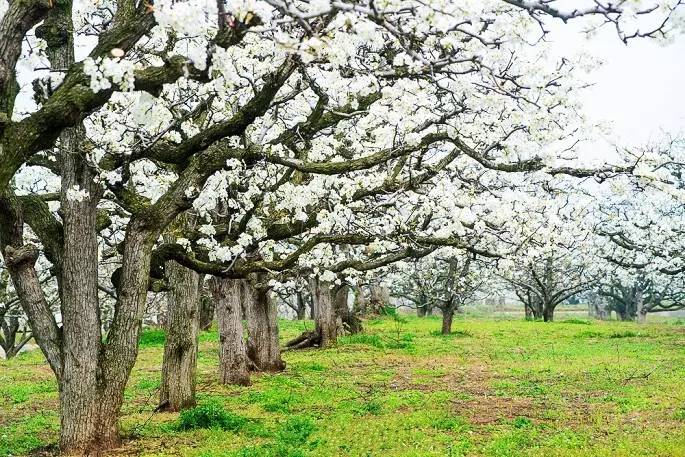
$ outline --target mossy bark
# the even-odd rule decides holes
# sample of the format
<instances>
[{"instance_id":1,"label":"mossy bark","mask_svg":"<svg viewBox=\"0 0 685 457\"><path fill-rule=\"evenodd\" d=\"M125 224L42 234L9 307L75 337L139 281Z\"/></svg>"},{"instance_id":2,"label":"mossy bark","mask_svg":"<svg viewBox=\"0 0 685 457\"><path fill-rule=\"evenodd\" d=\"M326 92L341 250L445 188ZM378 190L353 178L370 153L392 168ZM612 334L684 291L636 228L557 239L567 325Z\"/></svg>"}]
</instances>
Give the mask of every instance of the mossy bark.
<instances>
[{"instance_id":1,"label":"mossy bark","mask_svg":"<svg viewBox=\"0 0 685 457\"><path fill-rule=\"evenodd\" d=\"M179 411L195 405L196 370L198 346L200 293L203 276L170 260L165 267L169 282L169 291L167 297L167 318L165 348L163 359L159 409L169 411Z\"/></svg>"}]
</instances>

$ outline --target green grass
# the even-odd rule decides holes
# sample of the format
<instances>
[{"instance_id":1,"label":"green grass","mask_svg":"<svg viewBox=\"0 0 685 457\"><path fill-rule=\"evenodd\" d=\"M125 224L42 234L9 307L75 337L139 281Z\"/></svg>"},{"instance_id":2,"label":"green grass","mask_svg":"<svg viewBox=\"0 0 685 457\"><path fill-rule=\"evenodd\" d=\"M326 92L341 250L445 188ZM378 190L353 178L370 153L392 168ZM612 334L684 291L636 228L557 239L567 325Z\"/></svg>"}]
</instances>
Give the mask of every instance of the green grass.
<instances>
[{"instance_id":1,"label":"green grass","mask_svg":"<svg viewBox=\"0 0 685 457\"><path fill-rule=\"evenodd\" d=\"M217 331L204 332L200 339L197 394L200 407L184 414L153 413L157 400L164 335L160 330L146 330L141 337L140 354L127 388L121 421L123 433L130 439L112 455L212 457L412 456L627 456L685 456L685 327L680 320L639 326L632 323L590 321L575 317L553 323L487 319L470 316L456 319L452 335L440 336L440 318L419 318L391 315L365 322L365 333L341 337L339 344L332 349L286 352L287 371L278 374L255 376L251 387L221 386L217 381ZM9 361L0 361L0 456L48 453L58 440L58 396L54 380L38 350ZM283 341L313 326L311 322L280 322Z\"/></svg>"}]
</instances>

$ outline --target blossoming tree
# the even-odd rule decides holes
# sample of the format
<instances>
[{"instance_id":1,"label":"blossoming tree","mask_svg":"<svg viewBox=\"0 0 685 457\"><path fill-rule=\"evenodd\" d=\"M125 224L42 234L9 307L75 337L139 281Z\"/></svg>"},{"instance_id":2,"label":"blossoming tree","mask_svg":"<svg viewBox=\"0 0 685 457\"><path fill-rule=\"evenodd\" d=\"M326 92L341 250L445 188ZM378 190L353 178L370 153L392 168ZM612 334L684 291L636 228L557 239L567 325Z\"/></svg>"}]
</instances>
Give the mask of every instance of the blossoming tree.
<instances>
[{"instance_id":1,"label":"blossoming tree","mask_svg":"<svg viewBox=\"0 0 685 457\"><path fill-rule=\"evenodd\" d=\"M56 376L60 391L61 447L66 454L89 454L117 445L117 418L135 355L155 255L201 272L234 279L284 269L322 243L359 244L359 233L327 235L344 220L348 205L361 200L366 209L381 194L380 206L395 193L423 186L455 162L472 161L493 172L544 172L588 175L597 172L549 162L582 125L573 98L579 61L548 62L545 42L536 40L552 19L592 18L590 26L613 25L622 40L670 33L679 1L665 1L658 9L644 2L590 2L581 8L563 10L556 1L418 2L282 2L278 0L228 3L114 0L76 4L68 0L32 0L3 3L0 14L0 248L18 297L30 323L32 333ZM101 232L111 229L120 264L113 289L115 300L111 325L103 335L100 310L99 257L103 248ZM51 263L59 290L61 322L51 311L34 264L41 254ZM27 195L18 192L17 180L42 180L58 181L57 194ZM205 223L194 241L172 229L187 210ZM222 242L216 235L215 219L228 224ZM208 262L196 255L192 244L204 247ZM162 243L161 236L178 235L175 243Z\"/></svg>"}]
</instances>

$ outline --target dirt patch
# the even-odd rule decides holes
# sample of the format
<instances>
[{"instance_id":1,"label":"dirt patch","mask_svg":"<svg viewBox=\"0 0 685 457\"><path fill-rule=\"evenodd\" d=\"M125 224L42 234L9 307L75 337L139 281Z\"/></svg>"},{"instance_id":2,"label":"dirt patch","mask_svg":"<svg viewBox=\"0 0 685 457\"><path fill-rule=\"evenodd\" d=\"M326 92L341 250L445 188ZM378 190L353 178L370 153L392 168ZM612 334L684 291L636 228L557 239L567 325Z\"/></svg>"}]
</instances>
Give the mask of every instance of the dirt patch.
<instances>
[{"instance_id":1,"label":"dirt patch","mask_svg":"<svg viewBox=\"0 0 685 457\"><path fill-rule=\"evenodd\" d=\"M383 364L387 366L391 366L396 369L396 373L389 383L390 387L399 390L412 389L426 392L441 391L448 391L471 394L481 392L487 389L487 381L491 378L486 365L468 365L461 357L442 357L434 358L405 360L401 359Z\"/></svg>"},{"instance_id":2,"label":"dirt patch","mask_svg":"<svg viewBox=\"0 0 685 457\"><path fill-rule=\"evenodd\" d=\"M484 425L499 422L503 420L511 420L517 417L526 417L532 419L539 419L542 409L529 398L516 398L492 396L485 395L469 400L454 400L452 403L452 412L456 415L463 416L469 419L470 423L476 425Z\"/></svg>"},{"instance_id":3,"label":"dirt patch","mask_svg":"<svg viewBox=\"0 0 685 457\"><path fill-rule=\"evenodd\" d=\"M21 421L37 412L58 411L59 405L58 399L54 398L48 399L32 400L16 404L9 404L6 409L4 408L0 408L0 427L8 427Z\"/></svg>"}]
</instances>

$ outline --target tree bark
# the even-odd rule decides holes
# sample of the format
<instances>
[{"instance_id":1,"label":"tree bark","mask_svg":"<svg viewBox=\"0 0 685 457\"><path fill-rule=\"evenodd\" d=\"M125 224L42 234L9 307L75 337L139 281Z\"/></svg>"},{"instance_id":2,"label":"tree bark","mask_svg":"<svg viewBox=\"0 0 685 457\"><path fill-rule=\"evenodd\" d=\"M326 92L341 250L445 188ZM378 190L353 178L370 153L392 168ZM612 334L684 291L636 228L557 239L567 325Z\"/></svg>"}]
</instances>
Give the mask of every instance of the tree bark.
<instances>
[{"instance_id":1,"label":"tree bark","mask_svg":"<svg viewBox=\"0 0 685 457\"><path fill-rule=\"evenodd\" d=\"M59 382L62 375L61 333L43 293L35 266L39 253L34 246L23 244L23 222L17 210L17 205L13 203L14 198L0 196L0 214L3 224L0 233L0 241L6 265L23 309L29 319L35 338Z\"/></svg>"},{"instance_id":2,"label":"tree bark","mask_svg":"<svg viewBox=\"0 0 685 457\"><path fill-rule=\"evenodd\" d=\"M390 305L390 296L388 287L381 283L376 284L370 284L370 295L369 304L372 313L378 314L382 314L385 307Z\"/></svg>"},{"instance_id":3,"label":"tree bark","mask_svg":"<svg viewBox=\"0 0 685 457\"><path fill-rule=\"evenodd\" d=\"M309 283L312 296L312 306L315 317L315 330L304 332L299 336L286 343L287 349L299 349L316 346L324 348L334 345L337 341L337 337L342 327L342 322L339 318L336 311L336 295L332 288L330 283L321 281L317 278L312 278Z\"/></svg>"},{"instance_id":4,"label":"tree bark","mask_svg":"<svg viewBox=\"0 0 685 457\"><path fill-rule=\"evenodd\" d=\"M349 308L348 301L350 286L348 285L341 285L335 293L335 307L336 313L342 324L347 331L353 335L362 331L362 324L361 320L355 312Z\"/></svg>"},{"instance_id":5,"label":"tree bark","mask_svg":"<svg viewBox=\"0 0 685 457\"><path fill-rule=\"evenodd\" d=\"M80 141L85 135L84 127L78 126L64 131L60 138L61 206L64 234L64 248L62 257L60 298L61 302L63 347L69 349L63 352L63 377L60 384L61 416L61 446L64 451L90 449L103 443L109 446L118 443L116 420L113 427L101 428L103 415L111 412L102 410L101 396L103 383L99 363L101 355L102 338L98 291L98 272L97 207L101 193L100 186L94 181L95 175L80 148ZM73 61L73 55L65 59L64 63Z\"/></svg>"},{"instance_id":6,"label":"tree bark","mask_svg":"<svg viewBox=\"0 0 685 457\"><path fill-rule=\"evenodd\" d=\"M320 347L324 348L332 346L337 342L338 330L338 325L333 294L333 290L330 283L314 279L315 283L316 302L317 306L316 317L316 332L320 338Z\"/></svg>"},{"instance_id":7,"label":"tree bark","mask_svg":"<svg viewBox=\"0 0 685 457\"><path fill-rule=\"evenodd\" d=\"M219 354L219 377L222 384L250 385L250 378L248 366L247 346L244 336L244 331L241 301L243 300L245 290L245 281L213 277L209 282L213 302L215 303L218 327L220 347Z\"/></svg>"},{"instance_id":8,"label":"tree bark","mask_svg":"<svg viewBox=\"0 0 685 457\"><path fill-rule=\"evenodd\" d=\"M543 320L546 322L552 322L554 318L554 314L555 306L546 303L543 309Z\"/></svg>"},{"instance_id":9,"label":"tree bark","mask_svg":"<svg viewBox=\"0 0 685 457\"><path fill-rule=\"evenodd\" d=\"M72 149L62 153L61 169L62 175L62 215L64 222L64 247L61 272L62 276L60 292L61 302L63 349L62 356L62 378L59 383L60 389L60 447L65 454L88 454L100 449L115 447L119 442L117 420L130 367L123 373L119 371L119 360L110 359L102 353L102 342L97 283L98 276L97 207L99 189L84 159ZM68 192L77 187L88 192L88 196L81 200L73 198ZM108 361L124 379L113 379L109 376Z\"/></svg>"},{"instance_id":10,"label":"tree bark","mask_svg":"<svg viewBox=\"0 0 685 457\"><path fill-rule=\"evenodd\" d=\"M269 372L277 372L285 369L285 364L281 358L278 329L277 310L274 302L269 295L268 289L263 286L264 276L260 274L254 278L254 283L245 281L245 304L247 313L248 331L247 352L252 364L252 368L258 371Z\"/></svg>"},{"instance_id":11,"label":"tree bark","mask_svg":"<svg viewBox=\"0 0 685 457\"><path fill-rule=\"evenodd\" d=\"M200 300L200 330L205 331L210 329L215 317L215 309L216 305L210 296L203 293Z\"/></svg>"},{"instance_id":12,"label":"tree bark","mask_svg":"<svg viewBox=\"0 0 685 457\"><path fill-rule=\"evenodd\" d=\"M450 308L443 310L442 317L442 325L441 332L443 335L447 335L451 334L451 331L454 314L454 310Z\"/></svg>"},{"instance_id":13,"label":"tree bark","mask_svg":"<svg viewBox=\"0 0 685 457\"><path fill-rule=\"evenodd\" d=\"M368 310L368 304L362 286L357 285L354 289L355 293L354 310L357 314L361 316L365 316Z\"/></svg>"},{"instance_id":14,"label":"tree bark","mask_svg":"<svg viewBox=\"0 0 685 457\"><path fill-rule=\"evenodd\" d=\"M169 291L167 295L168 317L162 369L162 385L161 383L159 409L167 411L179 411L193 406L197 403L195 397L196 369L198 346L200 293L202 280L202 276L192 270L184 267L174 261L168 261L165 266L165 270L169 283Z\"/></svg>"}]
</instances>

